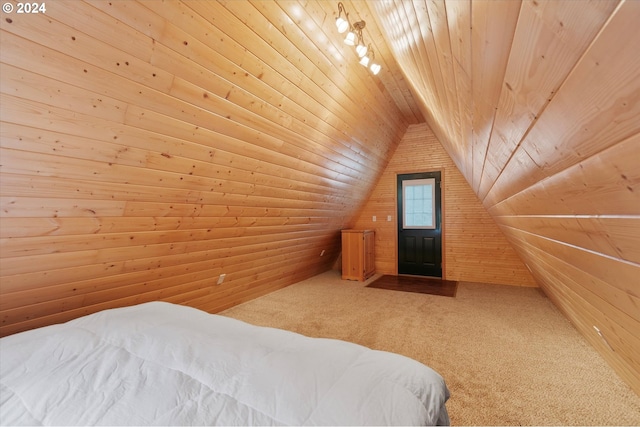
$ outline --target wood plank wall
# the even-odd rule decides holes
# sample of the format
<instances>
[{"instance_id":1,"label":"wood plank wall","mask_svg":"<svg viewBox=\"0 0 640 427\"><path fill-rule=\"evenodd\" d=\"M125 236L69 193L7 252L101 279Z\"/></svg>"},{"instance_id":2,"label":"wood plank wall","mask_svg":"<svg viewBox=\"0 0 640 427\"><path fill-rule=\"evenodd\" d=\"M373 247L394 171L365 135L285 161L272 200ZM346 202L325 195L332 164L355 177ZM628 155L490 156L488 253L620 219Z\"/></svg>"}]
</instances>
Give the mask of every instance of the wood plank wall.
<instances>
[{"instance_id":1,"label":"wood plank wall","mask_svg":"<svg viewBox=\"0 0 640 427\"><path fill-rule=\"evenodd\" d=\"M397 275L397 229L396 180L397 174L434 171L443 171L443 274L445 279L451 280L524 286L538 286L530 272L507 240L499 227L488 213L427 124L410 126L357 220L355 228L376 230L376 273ZM388 215L393 220L387 221Z\"/></svg>"},{"instance_id":2,"label":"wood plank wall","mask_svg":"<svg viewBox=\"0 0 640 427\"><path fill-rule=\"evenodd\" d=\"M0 24L0 121L0 335L65 320L100 309L156 299L178 302L214 311L263 294L329 268L339 253L339 229L352 226L408 126L424 119L478 197L548 295L631 386L640 393L640 172L640 62L639 1L443 0L345 1L356 19L358 9L367 20L367 30L385 69L373 78L345 48L333 25L337 4L325 1L159 1L55 0L44 14L3 14ZM227 273L227 281L219 287L213 285L219 273ZM594 331L598 326L608 344Z\"/></svg>"},{"instance_id":3,"label":"wood plank wall","mask_svg":"<svg viewBox=\"0 0 640 427\"><path fill-rule=\"evenodd\" d=\"M367 198L409 123L384 85L357 62L334 29L335 5L316 4L309 13L303 2L223 1L101 1L56 0L46 3L46 14L3 14L0 26L1 59L0 244L0 336L66 320L102 309L156 300L185 304L213 312L256 297L331 268L340 250L340 230L347 227ZM214 285L222 272L227 278L221 286ZM415 122L417 113L404 105Z\"/></svg>"},{"instance_id":4,"label":"wood plank wall","mask_svg":"<svg viewBox=\"0 0 640 427\"><path fill-rule=\"evenodd\" d=\"M640 394L640 166L640 30L640 2L635 0L585 1L444 0L407 2L394 0L383 4L369 3L391 46L392 51L416 92L425 118L476 193L547 294L629 385ZM419 33L432 35L433 42L396 35ZM425 58L432 61L426 68Z\"/></svg>"}]
</instances>

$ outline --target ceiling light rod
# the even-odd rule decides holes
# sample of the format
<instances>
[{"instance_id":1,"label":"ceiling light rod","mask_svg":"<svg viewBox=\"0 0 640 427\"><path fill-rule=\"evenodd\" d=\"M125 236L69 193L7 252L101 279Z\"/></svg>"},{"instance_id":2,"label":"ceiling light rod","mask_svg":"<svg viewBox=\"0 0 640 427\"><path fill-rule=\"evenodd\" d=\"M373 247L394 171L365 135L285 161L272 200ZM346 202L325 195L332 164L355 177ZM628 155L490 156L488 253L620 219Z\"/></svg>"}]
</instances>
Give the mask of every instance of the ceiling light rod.
<instances>
[{"instance_id":1,"label":"ceiling light rod","mask_svg":"<svg viewBox=\"0 0 640 427\"><path fill-rule=\"evenodd\" d=\"M363 31L367 23L363 20L358 21L351 24L348 13L344 7L343 2L338 2L338 16L336 19L336 27L341 34L348 30L349 30L344 40L344 43L351 46L356 46L356 52L359 58L361 58L359 62L364 66L369 68L374 75L378 74L381 68L380 65L372 63L369 65L371 61L374 57L371 45L367 45L364 40ZM369 51L371 54L367 55Z\"/></svg>"}]
</instances>

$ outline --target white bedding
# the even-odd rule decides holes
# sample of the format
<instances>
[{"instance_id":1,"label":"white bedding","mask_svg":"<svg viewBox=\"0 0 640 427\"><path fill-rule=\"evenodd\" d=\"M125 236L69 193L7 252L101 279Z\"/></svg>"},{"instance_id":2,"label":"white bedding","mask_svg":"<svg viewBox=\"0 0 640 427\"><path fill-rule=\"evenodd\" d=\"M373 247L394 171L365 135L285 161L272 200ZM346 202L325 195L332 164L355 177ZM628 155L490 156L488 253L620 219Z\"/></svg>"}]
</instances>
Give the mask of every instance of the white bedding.
<instances>
[{"instance_id":1,"label":"white bedding","mask_svg":"<svg viewBox=\"0 0 640 427\"><path fill-rule=\"evenodd\" d=\"M234 319L210 314L188 307L159 302L153 302L125 308L104 311L68 322L6 337L0 340L0 423L4 425L28 424L33 425L343 425L422 425L449 424L445 403L449 393L441 376L421 363L400 355L373 350L348 342L307 337L287 331L250 325Z\"/></svg>"}]
</instances>

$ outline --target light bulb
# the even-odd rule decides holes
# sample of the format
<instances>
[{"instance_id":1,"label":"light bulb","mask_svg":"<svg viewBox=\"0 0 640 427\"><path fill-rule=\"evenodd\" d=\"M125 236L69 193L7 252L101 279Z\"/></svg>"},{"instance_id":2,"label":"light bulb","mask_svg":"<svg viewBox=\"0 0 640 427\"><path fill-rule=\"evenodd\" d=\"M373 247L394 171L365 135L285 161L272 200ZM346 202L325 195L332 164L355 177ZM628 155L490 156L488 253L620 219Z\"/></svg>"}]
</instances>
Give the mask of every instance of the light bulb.
<instances>
[{"instance_id":1,"label":"light bulb","mask_svg":"<svg viewBox=\"0 0 640 427\"><path fill-rule=\"evenodd\" d=\"M344 43L351 46L355 45L356 38L356 34L352 31L350 31L347 35L345 39L344 38Z\"/></svg>"},{"instance_id":2,"label":"light bulb","mask_svg":"<svg viewBox=\"0 0 640 427\"><path fill-rule=\"evenodd\" d=\"M356 51L359 57L363 57L367 52L367 47L362 44L360 44L356 47Z\"/></svg>"},{"instance_id":3,"label":"light bulb","mask_svg":"<svg viewBox=\"0 0 640 427\"><path fill-rule=\"evenodd\" d=\"M359 62L362 65L366 67L368 66L370 59L368 56L363 56Z\"/></svg>"},{"instance_id":4,"label":"light bulb","mask_svg":"<svg viewBox=\"0 0 640 427\"><path fill-rule=\"evenodd\" d=\"M373 63L370 67L371 72L375 75L377 75L381 69L381 67L379 64Z\"/></svg>"},{"instance_id":5,"label":"light bulb","mask_svg":"<svg viewBox=\"0 0 640 427\"><path fill-rule=\"evenodd\" d=\"M339 33L343 33L348 29L349 25L349 24L347 20L341 17L340 17L336 19L336 25Z\"/></svg>"}]
</instances>

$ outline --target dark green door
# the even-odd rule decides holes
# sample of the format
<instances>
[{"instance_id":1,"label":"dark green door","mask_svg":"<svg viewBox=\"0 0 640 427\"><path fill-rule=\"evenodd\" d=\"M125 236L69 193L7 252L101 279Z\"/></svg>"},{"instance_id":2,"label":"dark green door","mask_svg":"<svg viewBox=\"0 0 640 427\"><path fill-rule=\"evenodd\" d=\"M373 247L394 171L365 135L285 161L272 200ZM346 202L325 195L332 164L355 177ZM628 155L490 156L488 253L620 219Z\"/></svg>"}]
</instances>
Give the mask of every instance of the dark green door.
<instances>
[{"instance_id":1,"label":"dark green door","mask_svg":"<svg viewBox=\"0 0 640 427\"><path fill-rule=\"evenodd\" d=\"M441 171L433 172L406 174L397 175L398 225L398 274L405 274L438 277L442 277L442 239L441 216Z\"/></svg>"}]
</instances>

